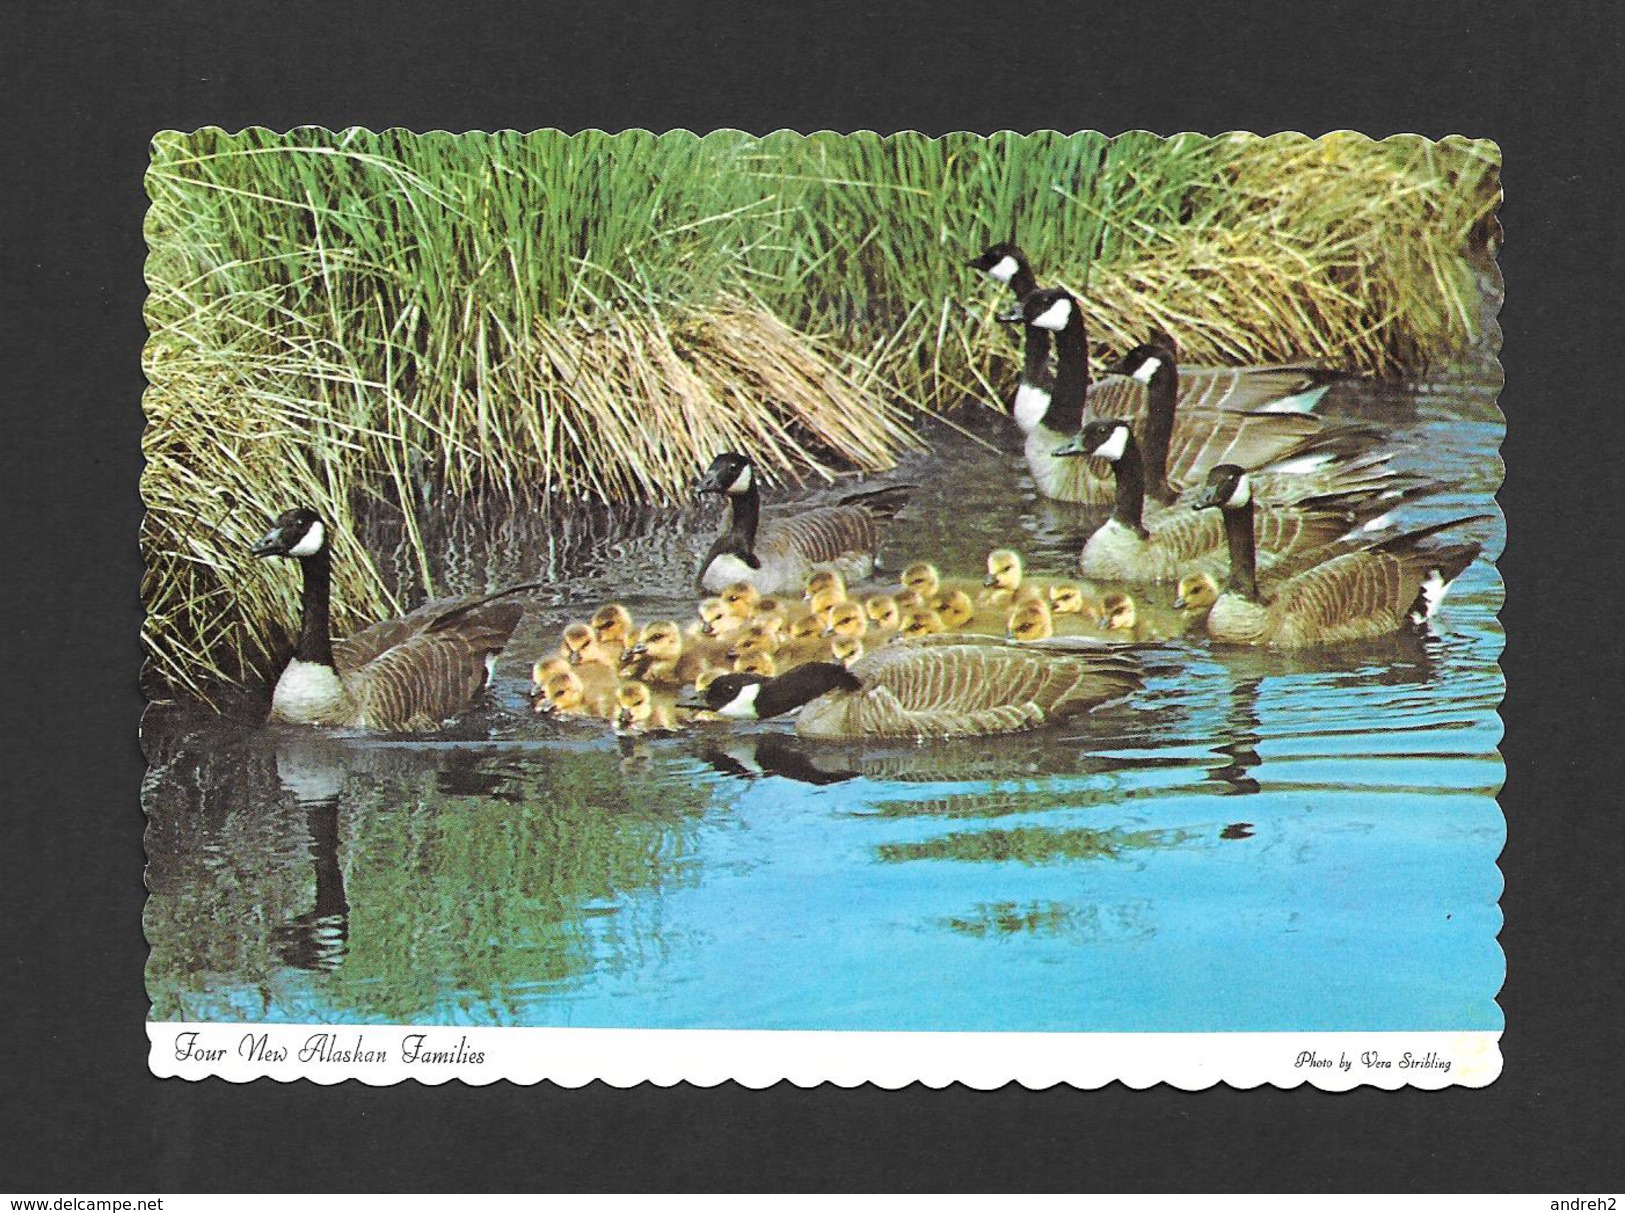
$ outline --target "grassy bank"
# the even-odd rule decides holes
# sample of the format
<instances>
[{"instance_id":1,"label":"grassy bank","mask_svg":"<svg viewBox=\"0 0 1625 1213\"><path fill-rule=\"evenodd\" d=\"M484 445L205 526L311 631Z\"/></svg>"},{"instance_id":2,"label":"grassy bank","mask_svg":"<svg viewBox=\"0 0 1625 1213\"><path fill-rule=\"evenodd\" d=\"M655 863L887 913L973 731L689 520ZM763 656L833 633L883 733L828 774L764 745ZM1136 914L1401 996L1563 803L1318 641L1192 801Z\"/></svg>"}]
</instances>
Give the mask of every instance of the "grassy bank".
<instances>
[{"instance_id":1,"label":"grassy bank","mask_svg":"<svg viewBox=\"0 0 1625 1213\"><path fill-rule=\"evenodd\" d=\"M1467 141L1129 136L923 136L558 134L443 135L206 130L158 137L150 170L146 523L148 646L161 683L193 687L267 666L273 622L293 616L292 579L247 560L244 547L285 503L307 500L344 524L369 496L409 503L422 490L672 501L719 448L745 447L779 480L885 468L910 440L906 409L998 394L1015 344L987 320L1000 298L962 268L966 256L1014 229L1042 272L1085 294L1097 343L1120 346L1153 322L1170 329L1197 362L1325 355L1368 370L1409 373L1474 336L1478 288L1463 253L1496 201L1494 149ZM340 549L339 629L395 606L364 552Z\"/></svg>"}]
</instances>

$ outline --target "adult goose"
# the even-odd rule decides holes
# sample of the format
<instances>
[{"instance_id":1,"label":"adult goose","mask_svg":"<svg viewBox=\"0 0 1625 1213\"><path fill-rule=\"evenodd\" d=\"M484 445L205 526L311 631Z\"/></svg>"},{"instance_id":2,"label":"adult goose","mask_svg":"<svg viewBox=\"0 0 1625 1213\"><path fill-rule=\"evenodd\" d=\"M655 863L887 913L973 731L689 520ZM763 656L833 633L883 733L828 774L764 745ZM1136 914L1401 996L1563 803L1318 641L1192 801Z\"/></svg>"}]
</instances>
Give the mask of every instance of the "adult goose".
<instances>
[{"instance_id":1,"label":"adult goose","mask_svg":"<svg viewBox=\"0 0 1625 1213\"><path fill-rule=\"evenodd\" d=\"M1146 509L1146 477L1140 446L1128 421L1104 418L1086 423L1074 443L1057 449L1063 454L1102 459L1114 470L1115 491L1112 515L1085 541L1078 567L1082 575L1095 580L1146 583L1175 582L1183 575L1200 572L1221 573L1227 566L1226 530L1221 518L1203 509L1162 509L1148 516ZM1292 505L1256 505L1256 544L1268 567L1324 550L1391 507L1394 499L1382 493L1351 492L1312 497Z\"/></svg>"},{"instance_id":2,"label":"adult goose","mask_svg":"<svg viewBox=\"0 0 1625 1213\"><path fill-rule=\"evenodd\" d=\"M1222 643L1288 649L1322 647L1377 637L1424 623L1435 614L1452 582L1478 555L1482 546L1477 542L1433 543L1439 532L1488 518L1476 515L1406 532L1333 557L1275 583L1267 593L1260 590L1255 535L1257 512L1245 470L1230 464L1213 469L1196 509L1217 508L1222 515L1230 558L1229 584L1208 609L1206 626L1209 637ZM1193 605L1180 600L1178 608Z\"/></svg>"},{"instance_id":3,"label":"adult goose","mask_svg":"<svg viewBox=\"0 0 1625 1213\"><path fill-rule=\"evenodd\" d=\"M329 633L331 562L326 526L312 509L302 507L286 510L250 549L255 557L283 556L299 561L303 577L301 626L295 654L276 682L270 716L271 721L396 732L430 731L469 708L490 680L495 663L522 616L521 604L496 600L536 587L535 582L456 601L431 602L402 618L380 622L335 643Z\"/></svg>"},{"instance_id":4,"label":"adult goose","mask_svg":"<svg viewBox=\"0 0 1625 1213\"><path fill-rule=\"evenodd\" d=\"M1177 389L1181 405L1202 408L1257 409L1267 411L1310 411L1334 383L1348 376L1342 371L1309 361L1293 363L1252 366L1185 367L1178 379ZM1028 331L1025 338L1023 371L1013 403L1013 414L1025 433L1043 412L1040 402L1053 390L1054 375L1048 363L1052 344L1048 333ZM1018 303L1039 286L1028 259L1013 239L991 246L967 264L995 281L1008 286ZM1143 349L1159 348L1171 356L1178 356L1173 338L1157 331ZM1122 373L1133 375L1138 369L1137 364Z\"/></svg>"},{"instance_id":5,"label":"adult goose","mask_svg":"<svg viewBox=\"0 0 1625 1213\"><path fill-rule=\"evenodd\" d=\"M975 736L1029 730L1120 698L1140 685L1139 664L1128 656L1106 653L1068 654L989 643L895 643L855 661L850 669L831 662L809 663L772 679L742 674L721 675L704 690L679 701L679 705L708 709L727 719L750 720L771 718L801 708L795 729L801 736L822 738Z\"/></svg>"},{"instance_id":6,"label":"adult goose","mask_svg":"<svg viewBox=\"0 0 1625 1213\"><path fill-rule=\"evenodd\" d=\"M746 455L730 452L717 456L695 488L698 494L723 494L730 504L730 522L701 561L697 584L702 591L718 592L740 581L763 593L800 593L810 574L825 568L841 573L845 582L861 581L873 572L884 520L893 517L904 505L913 485L889 486L848 494L833 504L763 521L755 468Z\"/></svg>"},{"instance_id":7,"label":"adult goose","mask_svg":"<svg viewBox=\"0 0 1625 1213\"><path fill-rule=\"evenodd\" d=\"M1068 459L1057 450L1074 441L1087 414L1093 417L1126 419L1141 433L1142 441L1151 451L1163 451L1169 495L1199 481L1209 468L1225 461L1253 468L1285 463L1304 470L1363 453L1373 442L1370 432L1350 427L1328 432L1322 420L1305 414L1207 408L1175 408L1178 394L1173 386L1154 393L1150 385L1160 367L1142 379L1110 374L1091 387L1086 330L1080 305L1064 288L1045 288L1029 293L1018 307L1000 320L1045 329L1054 334L1059 360L1054 390L1042 419L1027 436L1025 456L1040 492L1055 499L1101 505L1114 499L1111 477L1087 462ZM1172 371L1173 354L1165 350L1168 371Z\"/></svg>"}]
</instances>

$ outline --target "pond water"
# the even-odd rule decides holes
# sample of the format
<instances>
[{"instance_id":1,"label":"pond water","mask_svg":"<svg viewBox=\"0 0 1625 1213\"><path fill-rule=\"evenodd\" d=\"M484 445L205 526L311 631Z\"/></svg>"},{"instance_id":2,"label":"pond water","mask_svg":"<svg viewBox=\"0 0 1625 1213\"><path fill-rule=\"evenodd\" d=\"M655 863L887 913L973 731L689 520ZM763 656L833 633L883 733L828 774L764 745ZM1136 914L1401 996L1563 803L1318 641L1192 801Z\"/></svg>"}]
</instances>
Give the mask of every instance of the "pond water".
<instances>
[{"instance_id":1,"label":"pond water","mask_svg":"<svg viewBox=\"0 0 1625 1213\"><path fill-rule=\"evenodd\" d=\"M1500 522L1480 526L1487 554L1460 579L1428 635L1297 657L1211 651L1197 639L1148 654L1146 687L1127 704L1039 733L965 743L824 744L799 740L783 721L622 744L596 724L553 724L526 711L528 666L565 624L613 597L642 618L689 617L693 560L716 526L716 509L507 515L437 507L423 513L445 592L545 575L552 580L502 660L491 704L432 742L319 736L263 726L264 695L214 712L182 704L157 704L146 719L149 988L156 1020L821 1029L1188 1031L1499 1029L1499 783ZM892 570L920 553L969 574L992 546L1020 547L1034 573L1069 573L1094 518L1036 497L1008 422L976 406L929 432L934 452L908 459L899 477L922 485L886 553ZM1418 387L1340 385L1320 412L1382 423L1410 448L1404 463L1452 486L1408 510L1417 523L1493 511L1502 426L1492 365L1478 365ZM366 535L404 579L411 568L386 518Z\"/></svg>"}]
</instances>

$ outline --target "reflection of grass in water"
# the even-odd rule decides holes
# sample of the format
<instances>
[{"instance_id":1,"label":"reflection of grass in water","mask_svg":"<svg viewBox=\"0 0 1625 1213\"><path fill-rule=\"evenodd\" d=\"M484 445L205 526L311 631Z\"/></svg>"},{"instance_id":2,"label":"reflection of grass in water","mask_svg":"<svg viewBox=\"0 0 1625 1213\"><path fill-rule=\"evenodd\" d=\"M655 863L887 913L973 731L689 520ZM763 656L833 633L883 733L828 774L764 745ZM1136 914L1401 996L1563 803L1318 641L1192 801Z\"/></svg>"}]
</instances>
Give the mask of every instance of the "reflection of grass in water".
<instances>
[{"instance_id":1,"label":"reflection of grass in water","mask_svg":"<svg viewBox=\"0 0 1625 1213\"><path fill-rule=\"evenodd\" d=\"M858 815L892 819L921 817L970 818L991 818L1020 813L1032 813L1075 808L1109 799L1115 802L1121 795L1115 790L1051 789L1040 785L1006 790L938 797L881 800L866 806Z\"/></svg>"},{"instance_id":2,"label":"reflection of grass in water","mask_svg":"<svg viewBox=\"0 0 1625 1213\"><path fill-rule=\"evenodd\" d=\"M410 1020L431 1015L507 1019L525 987L565 984L595 970L636 966L662 944L659 923L646 920L659 899L633 904L641 891L684 885L694 879L695 819L709 801L705 790L659 769L625 768L611 754L551 750L543 763L515 764L491 755L399 749L345 752L334 778L340 794L338 855L350 911L349 947L342 966L318 979L315 1013L334 1020ZM178 755L179 769L195 768L195 781L156 776L147 787L151 886L145 926L152 946L147 978L156 1018L164 1019L261 1014L261 997L275 1004L287 996L275 932L314 903L314 870L304 807L292 805L263 749L246 746Z\"/></svg>"},{"instance_id":3,"label":"reflection of grass in water","mask_svg":"<svg viewBox=\"0 0 1625 1213\"><path fill-rule=\"evenodd\" d=\"M1014 829L956 833L918 842L880 844L876 849L878 857L886 863L943 859L966 862L1017 862L1034 865L1072 860L1120 859L1133 852L1176 846L1194 835L1181 830L1137 830L1080 828L1053 830L1040 827L1022 827Z\"/></svg>"},{"instance_id":4,"label":"reflection of grass in water","mask_svg":"<svg viewBox=\"0 0 1625 1213\"><path fill-rule=\"evenodd\" d=\"M1060 902L1041 902L1020 906L1013 902L981 903L975 908L974 917L950 917L939 920L941 924L958 933L980 937L1023 934L1053 937L1077 930L1084 915L1078 908Z\"/></svg>"}]
</instances>

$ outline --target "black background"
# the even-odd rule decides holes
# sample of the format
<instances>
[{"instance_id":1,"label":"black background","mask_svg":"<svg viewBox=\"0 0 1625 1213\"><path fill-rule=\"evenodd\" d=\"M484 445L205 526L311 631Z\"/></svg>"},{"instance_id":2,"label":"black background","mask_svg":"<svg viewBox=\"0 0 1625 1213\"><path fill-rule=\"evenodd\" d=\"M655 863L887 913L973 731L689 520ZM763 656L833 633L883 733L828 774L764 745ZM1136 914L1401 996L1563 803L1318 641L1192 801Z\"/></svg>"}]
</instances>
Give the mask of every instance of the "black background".
<instances>
[{"instance_id":1,"label":"black background","mask_svg":"<svg viewBox=\"0 0 1625 1213\"><path fill-rule=\"evenodd\" d=\"M831 1188L1439 1190L1605 1191L1620 1184L1621 922L1618 470L1620 461L1619 8L1618 3L1227 5L1084 4L658 5L394 3L206 5L31 2L5 8L3 312L4 670L0 1079L6 1094L0 1185L15 1192ZM1362 130L1496 138L1505 152L1507 438L1507 780L1505 1074L1491 1089L1424 1093L1278 1091L866 1090L442 1087L155 1081L146 1072L137 630L143 174L151 132L213 123L440 128L717 127L827 129Z\"/></svg>"}]
</instances>

